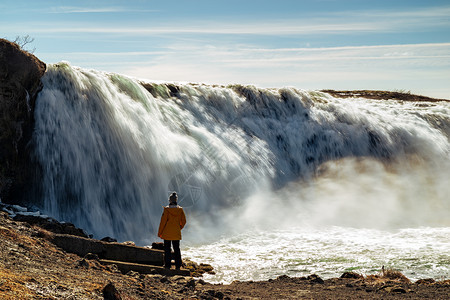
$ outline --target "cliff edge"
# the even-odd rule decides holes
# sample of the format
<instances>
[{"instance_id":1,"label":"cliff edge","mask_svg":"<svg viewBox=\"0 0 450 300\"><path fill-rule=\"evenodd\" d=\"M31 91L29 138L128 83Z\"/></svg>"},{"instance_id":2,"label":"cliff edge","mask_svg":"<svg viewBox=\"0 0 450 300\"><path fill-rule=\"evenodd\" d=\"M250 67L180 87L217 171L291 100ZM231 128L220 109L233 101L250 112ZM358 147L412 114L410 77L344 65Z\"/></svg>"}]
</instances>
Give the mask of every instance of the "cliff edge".
<instances>
[{"instance_id":1,"label":"cliff edge","mask_svg":"<svg viewBox=\"0 0 450 300\"><path fill-rule=\"evenodd\" d=\"M46 64L30 53L22 50L19 45L4 39L0 39L0 199L4 202L9 202L18 196L32 174L33 168L30 167L30 159L27 147L32 136L33 124L33 114L36 97L42 86L40 80L46 69Z\"/></svg>"}]
</instances>

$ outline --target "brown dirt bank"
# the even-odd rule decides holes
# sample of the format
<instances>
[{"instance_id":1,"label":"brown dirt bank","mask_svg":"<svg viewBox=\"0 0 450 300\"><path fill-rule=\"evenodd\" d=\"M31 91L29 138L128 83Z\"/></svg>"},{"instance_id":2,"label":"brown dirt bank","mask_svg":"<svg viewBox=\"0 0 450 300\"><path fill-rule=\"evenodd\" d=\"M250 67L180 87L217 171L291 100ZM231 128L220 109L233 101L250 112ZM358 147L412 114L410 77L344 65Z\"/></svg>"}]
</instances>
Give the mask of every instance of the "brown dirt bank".
<instances>
[{"instance_id":1,"label":"brown dirt bank","mask_svg":"<svg viewBox=\"0 0 450 300\"><path fill-rule=\"evenodd\" d=\"M418 95L412 94L408 92L384 91L370 90L359 90L347 91L325 90L321 90L321 92L324 92L338 98L354 98L359 97L371 99L382 100L389 100L389 99L405 101L415 101L432 102L436 102L443 101L450 102L450 100L446 99L440 99L434 98Z\"/></svg>"},{"instance_id":2,"label":"brown dirt bank","mask_svg":"<svg viewBox=\"0 0 450 300\"><path fill-rule=\"evenodd\" d=\"M298 278L282 276L272 280L257 282L234 282L229 285L216 285L207 283L199 278L177 276L167 277L160 275L145 275L134 272L122 274L114 266L104 266L94 259L83 258L63 251L52 244L46 238L50 233L35 225L12 220L5 212L0 212L0 299L7 299L369 299L448 299L450 294L450 280L439 282L432 280L424 280L412 283L403 277L387 273L382 277L370 276L364 277L349 273L343 278L324 280L315 275ZM112 295L116 292L116 298Z\"/></svg>"}]
</instances>

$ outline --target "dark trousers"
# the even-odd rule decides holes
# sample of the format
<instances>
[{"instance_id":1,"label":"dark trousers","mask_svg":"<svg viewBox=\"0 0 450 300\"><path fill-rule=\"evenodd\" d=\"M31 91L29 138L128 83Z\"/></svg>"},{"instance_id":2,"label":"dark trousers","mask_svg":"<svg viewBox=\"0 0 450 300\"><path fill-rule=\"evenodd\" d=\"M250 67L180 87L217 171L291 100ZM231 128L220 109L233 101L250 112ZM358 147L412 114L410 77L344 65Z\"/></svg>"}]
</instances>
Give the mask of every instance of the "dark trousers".
<instances>
[{"instance_id":1,"label":"dark trousers","mask_svg":"<svg viewBox=\"0 0 450 300\"><path fill-rule=\"evenodd\" d=\"M171 261L172 257L171 250L171 243L174 251L174 255L175 263L176 268L180 268L182 264L181 254L180 247L180 241L178 240L164 240L164 254L165 252L164 259L166 269L171 267Z\"/></svg>"}]
</instances>

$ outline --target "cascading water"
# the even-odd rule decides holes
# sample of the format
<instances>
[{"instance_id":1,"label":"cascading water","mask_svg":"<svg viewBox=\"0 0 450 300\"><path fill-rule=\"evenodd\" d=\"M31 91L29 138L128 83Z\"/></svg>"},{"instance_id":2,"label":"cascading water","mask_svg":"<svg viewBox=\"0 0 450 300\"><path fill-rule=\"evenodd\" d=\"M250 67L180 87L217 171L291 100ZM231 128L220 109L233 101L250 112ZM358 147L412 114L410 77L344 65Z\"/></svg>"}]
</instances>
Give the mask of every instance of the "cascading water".
<instances>
[{"instance_id":1,"label":"cascading water","mask_svg":"<svg viewBox=\"0 0 450 300\"><path fill-rule=\"evenodd\" d=\"M36 101L34 143L35 157L41 168L40 191L35 200L49 214L59 219L72 222L99 237L110 236L143 244L154 242L161 212L170 191L176 190L188 216L188 225L184 231L185 252L192 257L204 260L214 253L205 254L213 244L216 252L214 263L225 270L217 276L217 281L229 281L236 278L236 269L226 269L226 253L243 253L257 245L259 249L272 249L259 255L266 257L277 256L256 275L243 272L247 279L263 279L282 273L297 274L324 269L304 267L308 258L299 254L292 259L282 253L304 246L300 253L309 253L307 247L317 248L316 242L324 247L324 254L344 243L336 235L344 235L343 228L354 228L345 232L350 236L355 235L355 228L385 230L426 227L444 228L438 233L440 237L449 238L450 188L448 184L450 162L450 103L444 102L419 104L361 99L336 99L324 93L301 91L293 88L265 89L239 85L224 87L188 84L181 85L148 83L144 84L124 76L76 68L64 63L49 66L43 80L44 87ZM318 227L324 235L335 235L331 244L311 236L317 233ZM251 252L242 268L254 269L255 252ZM450 258L444 255L444 271L438 273L448 274ZM450 246L436 241L440 246L437 251L450 251Z\"/></svg>"}]
</instances>

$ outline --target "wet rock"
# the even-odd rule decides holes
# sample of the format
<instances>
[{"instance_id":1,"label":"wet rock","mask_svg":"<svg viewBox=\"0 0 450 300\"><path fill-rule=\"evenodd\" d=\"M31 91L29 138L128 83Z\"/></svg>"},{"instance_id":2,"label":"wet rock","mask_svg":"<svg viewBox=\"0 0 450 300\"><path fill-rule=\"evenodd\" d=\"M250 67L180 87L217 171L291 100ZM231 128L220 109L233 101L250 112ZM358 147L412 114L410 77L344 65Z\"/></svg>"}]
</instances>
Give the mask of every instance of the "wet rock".
<instances>
[{"instance_id":1,"label":"wet rock","mask_svg":"<svg viewBox=\"0 0 450 300\"><path fill-rule=\"evenodd\" d=\"M102 291L104 299L107 300L121 300L122 298L120 294L112 282L109 282L103 289Z\"/></svg>"},{"instance_id":2,"label":"wet rock","mask_svg":"<svg viewBox=\"0 0 450 300\"><path fill-rule=\"evenodd\" d=\"M211 274L215 275L214 269L211 265L203 263L199 264L196 263L188 260L184 260L184 262L183 267L189 270L191 274L191 276L196 277L200 277L205 273Z\"/></svg>"},{"instance_id":3,"label":"wet rock","mask_svg":"<svg viewBox=\"0 0 450 300\"><path fill-rule=\"evenodd\" d=\"M201 272L210 274L215 275L214 269L211 265L203 263L200 263L199 267L199 271Z\"/></svg>"},{"instance_id":4,"label":"wet rock","mask_svg":"<svg viewBox=\"0 0 450 300\"><path fill-rule=\"evenodd\" d=\"M0 190L0 197L3 202L11 203L25 200L25 194L34 175L35 170L31 161L28 144L31 139L34 123L34 108L36 96L42 87L40 80L46 69L46 65L33 55L23 50L16 44L4 39L0 39L0 146Z\"/></svg>"},{"instance_id":5,"label":"wet rock","mask_svg":"<svg viewBox=\"0 0 450 300\"><path fill-rule=\"evenodd\" d=\"M353 272L347 272L343 273L340 277L340 278L349 279L359 279L363 278L363 275Z\"/></svg>"}]
</instances>

